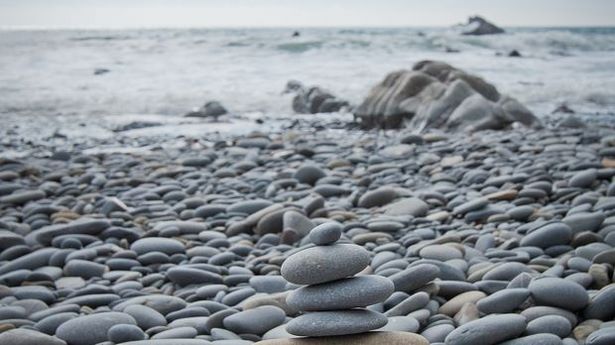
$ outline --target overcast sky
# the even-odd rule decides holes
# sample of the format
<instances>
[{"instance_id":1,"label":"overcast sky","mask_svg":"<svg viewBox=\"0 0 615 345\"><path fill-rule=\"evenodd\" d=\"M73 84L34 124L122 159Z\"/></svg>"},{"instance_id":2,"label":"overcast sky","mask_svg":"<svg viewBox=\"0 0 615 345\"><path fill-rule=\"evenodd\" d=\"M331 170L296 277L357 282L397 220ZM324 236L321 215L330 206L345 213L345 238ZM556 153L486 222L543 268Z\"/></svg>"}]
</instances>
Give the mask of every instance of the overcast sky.
<instances>
[{"instance_id":1,"label":"overcast sky","mask_svg":"<svg viewBox=\"0 0 615 345\"><path fill-rule=\"evenodd\" d=\"M464 21L468 15L480 14L502 26L615 26L615 0L0 0L0 27L26 26L31 27L106 27L114 28L131 27L257 27L353 26L447 26Z\"/></svg>"}]
</instances>

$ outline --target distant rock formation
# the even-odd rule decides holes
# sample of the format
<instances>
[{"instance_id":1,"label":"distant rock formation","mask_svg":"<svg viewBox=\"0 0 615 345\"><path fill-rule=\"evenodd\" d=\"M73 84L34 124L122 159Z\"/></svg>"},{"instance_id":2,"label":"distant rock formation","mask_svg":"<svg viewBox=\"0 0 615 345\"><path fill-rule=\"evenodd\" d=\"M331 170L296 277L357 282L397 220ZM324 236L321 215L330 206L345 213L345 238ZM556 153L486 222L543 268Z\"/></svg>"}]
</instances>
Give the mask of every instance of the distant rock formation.
<instances>
[{"instance_id":1,"label":"distant rock formation","mask_svg":"<svg viewBox=\"0 0 615 345\"><path fill-rule=\"evenodd\" d=\"M227 109L218 101L209 101L203 106L197 110L192 111L185 115L187 117L203 117L201 118L213 117L216 122L219 116L224 115L228 113Z\"/></svg>"},{"instance_id":2,"label":"distant rock formation","mask_svg":"<svg viewBox=\"0 0 615 345\"><path fill-rule=\"evenodd\" d=\"M300 81L292 80L287 82L285 93L295 93L295 96L292 101L292 107L294 112L301 114L306 114L327 113L338 112L350 105L346 100L340 99L325 89L317 86L306 88Z\"/></svg>"},{"instance_id":3,"label":"distant rock formation","mask_svg":"<svg viewBox=\"0 0 615 345\"><path fill-rule=\"evenodd\" d=\"M479 16L473 16L468 19L468 24L467 22L466 29L461 33L464 35L483 35L498 34L506 32L501 28Z\"/></svg>"},{"instance_id":4,"label":"distant rock formation","mask_svg":"<svg viewBox=\"0 0 615 345\"><path fill-rule=\"evenodd\" d=\"M494 86L479 77L453 67L447 63L435 61L421 61L414 65L412 70L401 70L388 74L382 82L373 87L363 103L356 109L355 114L361 121L361 126L365 128L396 128L407 127L419 132L428 128L439 128L447 130L465 130L472 131L488 129L503 129L516 122L529 126L540 126L539 122L532 112L515 99L501 94Z\"/></svg>"}]
</instances>

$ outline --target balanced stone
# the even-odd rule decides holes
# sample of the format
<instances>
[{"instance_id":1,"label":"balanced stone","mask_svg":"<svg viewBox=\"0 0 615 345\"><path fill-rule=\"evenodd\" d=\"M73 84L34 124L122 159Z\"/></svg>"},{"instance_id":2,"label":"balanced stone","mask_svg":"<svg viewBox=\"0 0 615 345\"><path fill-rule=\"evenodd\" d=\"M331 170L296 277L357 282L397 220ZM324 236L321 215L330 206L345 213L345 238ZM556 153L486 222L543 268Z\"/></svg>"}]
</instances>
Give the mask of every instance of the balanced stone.
<instances>
[{"instance_id":1,"label":"balanced stone","mask_svg":"<svg viewBox=\"0 0 615 345\"><path fill-rule=\"evenodd\" d=\"M400 332L369 332L369 333L350 335L310 338L282 339L274 339L258 342L254 345L347 345L351 344L356 345L426 345L430 343L423 337L414 333Z\"/></svg>"},{"instance_id":2,"label":"balanced stone","mask_svg":"<svg viewBox=\"0 0 615 345\"><path fill-rule=\"evenodd\" d=\"M294 319L287 324L287 331L292 334L302 336L321 337L325 336L342 335L361 333L382 327L388 322L387 317L379 313L362 309L354 310L323 311L306 313Z\"/></svg>"},{"instance_id":3,"label":"balanced stone","mask_svg":"<svg viewBox=\"0 0 615 345\"><path fill-rule=\"evenodd\" d=\"M281 273L284 278L290 282L304 285L324 283L348 277L357 273L364 269L369 264L370 258L369 252L363 248L355 245L345 244L335 244L328 246L319 246L305 249L287 258L281 266Z\"/></svg>"},{"instance_id":4,"label":"balanced stone","mask_svg":"<svg viewBox=\"0 0 615 345\"><path fill-rule=\"evenodd\" d=\"M341 237L342 229L341 224L334 222L330 222L321 224L313 228L309 233L309 238L311 242L317 245L326 245L331 244L337 241Z\"/></svg>"},{"instance_id":5,"label":"balanced stone","mask_svg":"<svg viewBox=\"0 0 615 345\"><path fill-rule=\"evenodd\" d=\"M378 276L359 276L321 284L302 287L291 292L287 298L287 303L292 306L300 310L310 311L347 309L357 307L363 307L383 301L393 293L394 289L394 285L389 279Z\"/></svg>"}]
</instances>

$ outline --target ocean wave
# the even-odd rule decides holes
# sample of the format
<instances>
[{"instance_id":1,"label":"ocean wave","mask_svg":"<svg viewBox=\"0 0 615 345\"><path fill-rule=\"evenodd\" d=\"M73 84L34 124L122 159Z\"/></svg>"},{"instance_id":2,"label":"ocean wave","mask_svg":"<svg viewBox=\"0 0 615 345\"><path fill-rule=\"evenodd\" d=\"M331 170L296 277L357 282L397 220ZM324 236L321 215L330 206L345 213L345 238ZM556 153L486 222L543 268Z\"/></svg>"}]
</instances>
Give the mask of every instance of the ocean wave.
<instances>
[{"instance_id":1,"label":"ocean wave","mask_svg":"<svg viewBox=\"0 0 615 345\"><path fill-rule=\"evenodd\" d=\"M320 49L325 42L321 41L306 41L304 42L292 42L279 44L275 47L279 50L292 53L302 53L312 49Z\"/></svg>"}]
</instances>

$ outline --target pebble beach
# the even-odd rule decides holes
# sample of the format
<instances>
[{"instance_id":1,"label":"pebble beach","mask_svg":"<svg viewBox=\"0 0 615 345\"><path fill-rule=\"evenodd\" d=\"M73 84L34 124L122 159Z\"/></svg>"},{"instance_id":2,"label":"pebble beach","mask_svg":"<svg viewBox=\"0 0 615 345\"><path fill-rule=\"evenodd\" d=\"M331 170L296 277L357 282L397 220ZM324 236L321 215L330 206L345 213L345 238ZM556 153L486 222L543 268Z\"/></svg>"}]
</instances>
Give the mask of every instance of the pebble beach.
<instances>
[{"instance_id":1,"label":"pebble beach","mask_svg":"<svg viewBox=\"0 0 615 345\"><path fill-rule=\"evenodd\" d=\"M117 150L109 149L110 139L77 140L57 135L24 141L15 129L3 130L3 149L14 157L0 160L0 344L78 345L333 344L562 345L607 345L615 342L615 288L613 273L615 253L615 130L604 125L578 129L552 126L541 129L516 128L505 131L483 131L470 134L433 131L419 135L402 130L359 130L348 120L317 121L305 116L281 121L278 129L241 134L217 133L205 136L130 136L124 131L114 137ZM148 150L119 150L134 145Z\"/></svg>"},{"instance_id":2,"label":"pebble beach","mask_svg":"<svg viewBox=\"0 0 615 345\"><path fill-rule=\"evenodd\" d=\"M615 27L500 27L480 16L471 16L466 24L428 28L230 28L66 29L0 28L0 217L0 345L615 345L615 78Z\"/></svg>"}]
</instances>

